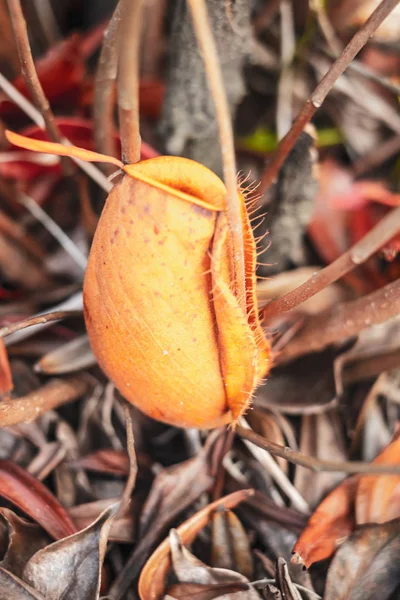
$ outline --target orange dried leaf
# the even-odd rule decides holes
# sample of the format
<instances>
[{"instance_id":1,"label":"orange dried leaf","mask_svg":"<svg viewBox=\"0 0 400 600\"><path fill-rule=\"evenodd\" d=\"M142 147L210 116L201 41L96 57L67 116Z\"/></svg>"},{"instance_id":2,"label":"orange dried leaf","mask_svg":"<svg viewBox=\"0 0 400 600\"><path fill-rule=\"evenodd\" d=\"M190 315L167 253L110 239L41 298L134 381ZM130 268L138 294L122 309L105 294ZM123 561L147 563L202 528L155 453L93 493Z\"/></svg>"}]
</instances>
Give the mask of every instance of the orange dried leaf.
<instances>
[{"instance_id":1,"label":"orange dried leaf","mask_svg":"<svg viewBox=\"0 0 400 600\"><path fill-rule=\"evenodd\" d=\"M7 351L4 342L0 337L0 396L11 391L14 387L12 377Z\"/></svg>"},{"instance_id":2,"label":"orange dried leaf","mask_svg":"<svg viewBox=\"0 0 400 600\"><path fill-rule=\"evenodd\" d=\"M294 547L291 561L296 564L302 564L308 568L314 563L329 557L352 531L354 525L353 508L353 503L359 476L354 476L345 480L326 497L316 509L310 518Z\"/></svg>"},{"instance_id":3,"label":"orange dried leaf","mask_svg":"<svg viewBox=\"0 0 400 600\"><path fill-rule=\"evenodd\" d=\"M355 513L357 525L368 523L382 523L400 517L400 475L365 475L360 477L357 487L355 499ZM385 448L374 460L371 464L400 465L400 436Z\"/></svg>"}]
</instances>

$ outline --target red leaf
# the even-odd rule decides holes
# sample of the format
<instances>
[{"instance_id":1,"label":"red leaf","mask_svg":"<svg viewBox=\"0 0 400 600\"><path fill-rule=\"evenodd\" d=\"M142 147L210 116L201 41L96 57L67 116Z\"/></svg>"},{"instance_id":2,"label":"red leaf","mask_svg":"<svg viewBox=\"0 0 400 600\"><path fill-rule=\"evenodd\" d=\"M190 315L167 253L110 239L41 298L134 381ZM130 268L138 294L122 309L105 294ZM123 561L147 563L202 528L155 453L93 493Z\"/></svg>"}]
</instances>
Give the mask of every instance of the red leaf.
<instances>
[{"instance_id":1,"label":"red leaf","mask_svg":"<svg viewBox=\"0 0 400 600\"><path fill-rule=\"evenodd\" d=\"M7 460L0 460L0 495L16 505L17 507L28 515L45 529L50 536L57 540L71 535L77 531L77 529L64 508L50 491L39 481L19 466Z\"/></svg>"},{"instance_id":2,"label":"red leaf","mask_svg":"<svg viewBox=\"0 0 400 600\"><path fill-rule=\"evenodd\" d=\"M37 72L46 97L52 106L74 104L79 97L82 84L85 78L85 64L80 49L80 37L77 33L52 47L48 53L39 59L36 63ZM3 118L19 116L22 112L16 105L8 100L4 99L0 103L0 114ZM26 84L23 77L19 76L13 81L13 85L26 97L30 99Z\"/></svg>"}]
</instances>

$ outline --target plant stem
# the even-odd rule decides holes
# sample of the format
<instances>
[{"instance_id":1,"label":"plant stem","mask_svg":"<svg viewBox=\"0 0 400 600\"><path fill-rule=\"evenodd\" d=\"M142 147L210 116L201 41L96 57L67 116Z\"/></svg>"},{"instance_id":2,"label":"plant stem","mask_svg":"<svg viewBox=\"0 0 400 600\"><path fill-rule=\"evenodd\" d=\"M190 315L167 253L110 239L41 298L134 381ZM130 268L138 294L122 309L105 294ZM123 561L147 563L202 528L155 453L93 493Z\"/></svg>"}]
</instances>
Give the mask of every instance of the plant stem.
<instances>
[{"instance_id":1,"label":"plant stem","mask_svg":"<svg viewBox=\"0 0 400 600\"><path fill-rule=\"evenodd\" d=\"M26 22L23 13L20 0L7 0L9 10L21 65L21 71L32 98L36 106L42 115L45 123L46 129L52 141L61 143L61 134L55 122L55 119L38 77L34 63L29 42Z\"/></svg>"},{"instance_id":2,"label":"plant stem","mask_svg":"<svg viewBox=\"0 0 400 600\"><path fill-rule=\"evenodd\" d=\"M235 295L244 313L246 312L246 287L243 242L243 231L241 209L238 193L236 171L234 140L229 106L226 95L216 47L210 24L206 5L204 0L187 0L192 16L193 24L199 47L201 51L209 87L213 98L218 126L223 164L224 178L227 190L228 218L233 250L232 265L235 284Z\"/></svg>"},{"instance_id":3,"label":"plant stem","mask_svg":"<svg viewBox=\"0 0 400 600\"><path fill-rule=\"evenodd\" d=\"M268 303L264 308L264 318L274 317L282 313L290 310L299 305L367 260L376 252L396 235L400 230L400 208L396 208L389 213L357 243L328 266L315 273L311 278L295 289L281 297Z\"/></svg>"},{"instance_id":4,"label":"plant stem","mask_svg":"<svg viewBox=\"0 0 400 600\"><path fill-rule=\"evenodd\" d=\"M306 354L317 352L331 344L344 341L358 334L369 326L380 324L400 315L400 278L374 292L356 300L341 304L329 312L308 318L304 326L297 335L276 357L276 364L290 361Z\"/></svg>"},{"instance_id":5,"label":"plant stem","mask_svg":"<svg viewBox=\"0 0 400 600\"><path fill-rule=\"evenodd\" d=\"M275 180L282 165L298 139L305 126L311 119L321 105L339 77L343 74L349 64L371 37L378 27L397 5L400 0L383 0L359 30L350 41L322 79L299 113L291 129L281 141L274 155L262 174L259 192L264 193Z\"/></svg>"},{"instance_id":6,"label":"plant stem","mask_svg":"<svg viewBox=\"0 0 400 600\"><path fill-rule=\"evenodd\" d=\"M283 458L294 464L310 469L315 472L328 472L355 473L373 474L377 475L400 474L400 465L375 465L360 461L336 461L324 460L309 456L289 448L270 441L253 431L238 425L234 431L245 439L276 456Z\"/></svg>"},{"instance_id":7,"label":"plant stem","mask_svg":"<svg viewBox=\"0 0 400 600\"><path fill-rule=\"evenodd\" d=\"M139 56L142 8L143 0L121 0L119 5L121 19L119 29L118 71L117 78L119 118L122 152L122 159L125 164L132 164L140 161L140 151L141 143L139 123Z\"/></svg>"},{"instance_id":8,"label":"plant stem","mask_svg":"<svg viewBox=\"0 0 400 600\"><path fill-rule=\"evenodd\" d=\"M113 135L114 129L114 123L113 116L115 100L115 83L117 75L117 61L118 55L117 48L118 30L120 22L120 5L118 4L115 10L105 33L95 78L95 88L93 114L94 118L94 137L96 146L96 150L100 153L111 156L117 156ZM107 173L113 168L108 165L103 166Z\"/></svg>"}]
</instances>

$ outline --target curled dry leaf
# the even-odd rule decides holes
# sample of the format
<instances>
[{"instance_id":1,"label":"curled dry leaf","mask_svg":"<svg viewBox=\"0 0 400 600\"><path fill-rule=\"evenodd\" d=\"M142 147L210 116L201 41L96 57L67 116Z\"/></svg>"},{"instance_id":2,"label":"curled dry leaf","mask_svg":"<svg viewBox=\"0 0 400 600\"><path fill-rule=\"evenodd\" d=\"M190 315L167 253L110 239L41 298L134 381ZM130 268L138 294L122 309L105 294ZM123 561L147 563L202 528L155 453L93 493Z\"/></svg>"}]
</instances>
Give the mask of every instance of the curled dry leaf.
<instances>
[{"instance_id":1,"label":"curled dry leaf","mask_svg":"<svg viewBox=\"0 0 400 600\"><path fill-rule=\"evenodd\" d=\"M373 600L377 599L384 600L397 598L400 590L400 571L398 567L400 558L400 520L396 519L387 523L362 526L350 536L337 552L329 568L325 592L324 600ZM396 595L391 595L396 591Z\"/></svg>"},{"instance_id":2,"label":"curled dry leaf","mask_svg":"<svg viewBox=\"0 0 400 600\"><path fill-rule=\"evenodd\" d=\"M241 196L246 295L244 312L232 290L235 286L232 262L233 257L228 226L226 188L220 179L205 167L191 160L175 157L160 157L125 166L118 160L74 147L36 141L8 132L9 141L26 149L115 164L125 171L122 180L113 187L101 216L92 245L84 285L84 309L86 324L93 351L102 367L124 396L149 416L182 427L209 428L236 420L248 406L255 387L269 368L270 348L263 334L256 308L255 279L255 244L244 201Z\"/></svg>"},{"instance_id":3,"label":"curled dry leaf","mask_svg":"<svg viewBox=\"0 0 400 600\"><path fill-rule=\"evenodd\" d=\"M301 564L308 568L313 563L329 557L336 550L338 546L351 532L354 526L353 505L358 480L357 476L353 476L343 482L324 499L314 512L300 536L293 549L292 563Z\"/></svg>"},{"instance_id":4,"label":"curled dry leaf","mask_svg":"<svg viewBox=\"0 0 400 600\"><path fill-rule=\"evenodd\" d=\"M50 491L40 482L23 469L10 461L4 460L0 460L0 496L11 502L28 515L35 521L42 526L45 531L53 538L58 539L68 536L76 532L75 526L64 508Z\"/></svg>"},{"instance_id":5,"label":"curled dry leaf","mask_svg":"<svg viewBox=\"0 0 400 600\"><path fill-rule=\"evenodd\" d=\"M165 580L171 564L169 539L165 539L162 543L151 556L142 570L139 581L139 593L142 600L157 600L162 597L165 589ZM194 515L177 528L177 532L185 545L191 543L201 529L207 525L213 512L220 507L229 508L235 507L253 493L252 490L241 490L219 499L209 504Z\"/></svg>"},{"instance_id":6,"label":"curled dry leaf","mask_svg":"<svg viewBox=\"0 0 400 600\"><path fill-rule=\"evenodd\" d=\"M86 529L64 539L57 541L36 553L28 562L24 570L23 577L33 588L41 593L48 600L97 600L99 595L101 571L111 524L120 504L115 504L104 511L96 521Z\"/></svg>"}]
</instances>

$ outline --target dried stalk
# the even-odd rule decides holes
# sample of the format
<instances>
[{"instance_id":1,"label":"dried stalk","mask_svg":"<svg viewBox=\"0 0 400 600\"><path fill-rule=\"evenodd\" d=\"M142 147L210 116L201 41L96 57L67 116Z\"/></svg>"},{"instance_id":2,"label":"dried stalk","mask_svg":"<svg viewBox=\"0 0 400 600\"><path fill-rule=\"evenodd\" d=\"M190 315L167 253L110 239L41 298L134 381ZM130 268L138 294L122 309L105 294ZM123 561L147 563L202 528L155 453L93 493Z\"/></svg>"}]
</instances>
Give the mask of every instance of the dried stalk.
<instances>
[{"instance_id":1,"label":"dried stalk","mask_svg":"<svg viewBox=\"0 0 400 600\"><path fill-rule=\"evenodd\" d=\"M250 430L238 425L235 430L241 437L272 454L287 460L292 463L310 469L315 472L336 472L352 474L356 473L371 474L377 475L400 474L400 465L375 465L360 461L332 461L319 459L302 453L270 441Z\"/></svg>"},{"instance_id":2,"label":"dried stalk","mask_svg":"<svg viewBox=\"0 0 400 600\"><path fill-rule=\"evenodd\" d=\"M327 314L325 313L309 318L299 333L276 357L276 363L287 362L305 354L317 352L331 344L341 342L356 335L369 326L381 323L400 315L400 279L393 282L374 292L354 301L341 304Z\"/></svg>"},{"instance_id":3,"label":"dried stalk","mask_svg":"<svg viewBox=\"0 0 400 600\"><path fill-rule=\"evenodd\" d=\"M236 287L235 294L244 313L246 309L246 290L241 209L238 195L234 141L230 112L224 86L216 47L210 24L206 5L204 0L187 0L192 16L193 24L199 47L202 53L208 83L214 103L219 132L221 150L223 161L224 178L227 190L228 212L228 219L232 239L233 255L232 265Z\"/></svg>"},{"instance_id":4,"label":"dried stalk","mask_svg":"<svg viewBox=\"0 0 400 600\"><path fill-rule=\"evenodd\" d=\"M46 129L52 141L61 143L61 134L55 122L55 119L38 77L32 56L28 35L26 23L23 13L20 0L7 0L8 6L20 60L22 73L35 105L42 115L45 123Z\"/></svg>"},{"instance_id":5,"label":"dried stalk","mask_svg":"<svg viewBox=\"0 0 400 600\"><path fill-rule=\"evenodd\" d=\"M114 129L114 121L113 117L115 100L115 83L117 75L117 59L118 55L117 48L118 30L120 22L120 5L118 4L111 19L108 27L105 33L101 53L99 59L95 80L94 106L93 110L94 122L94 137L97 151L108 156L117 156L113 135ZM108 174L110 169L110 165L102 165Z\"/></svg>"},{"instance_id":6,"label":"dried stalk","mask_svg":"<svg viewBox=\"0 0 400 600\"><path fill-rule=\"evenodd\" d=\"M272 301L267 304L264 309L264 318L274 317L284 312L291 310L305 301L332 283L336 281L367 260L376 252L396 235L400 229L400 208L396 208L389 213L355 245L343 254L336 260L326 267L317 272L303 284L280 298Z\"/></svg>"},{"instance_id":7,"label":"dried stalk","mask_svg":"<svg viewBox=\"0 0 400 600\"><path fill-rule=\"evenodd\" d=\"M73 377L61 379L53 379L40 388L22 397L8 400L4 400L0 402L0 427L8 427L20 423L29 422L37 419L40 415L77 399L85 394L89 387L89 379L83 375L78 375Z\"/></svg>"},{"instance_id":8,"label":"dried stalk","mask_svg":"<svg viewBox=\"0 0 400 600\"><path fill-rule=\"evenodd\" d=\"M274 181L285 160L292 149L304 128L321 105L337 80L343 73L349 64L371 37L378 27L397 5L399 0L383 0L360 29L353 37L318 85L303 107L290 130L280 142L274 155L262 174L259 192L264 193Z\"/></svg>"},{"instance_id":9,"label":"dried stalk","mask_svg":"<svg viewBox=\"0 0 400 600\"><path fill-rule=\"evenodd\" d=\"M120 5L119 48L117 81L120 131L123 163L131 164L139 161L141 143L139 123L139 54L142 10L143 0L121 0Z\"/></svg>"}]
</instances>

